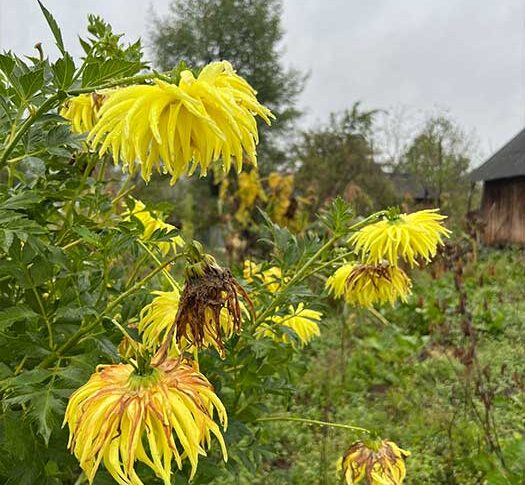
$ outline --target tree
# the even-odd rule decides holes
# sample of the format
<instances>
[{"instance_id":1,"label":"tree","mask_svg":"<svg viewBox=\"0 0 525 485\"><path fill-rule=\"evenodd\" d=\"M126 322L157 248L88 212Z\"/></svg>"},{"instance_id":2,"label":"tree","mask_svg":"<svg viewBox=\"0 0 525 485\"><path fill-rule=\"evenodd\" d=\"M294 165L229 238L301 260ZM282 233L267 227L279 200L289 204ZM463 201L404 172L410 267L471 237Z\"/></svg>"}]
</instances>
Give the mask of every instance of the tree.
<instances>
[{"instance_id":1,"label":"tree","mask_svg":"<svg viewBox=\"0 0 525 485\"><path fill-rule=\"evenodd\" d=\"M339 115L332 113L328 126L315 130L304 132L301 140L295 148L299 166L296 177L297 185L312 196L314 200L314 209L318 209L328 201L339 195L343 196L359 210L369 210L376 207L392 204L394 200L393 188L381 168L374 158L372 143L372 129L375 111L362 111L357 102L350 111L346 111Z\"/></svg>"},{"instance_id":2,"label":"tree","mask_svg":"<svg viewBox=\"0 0 525 485\"><path fill-rule=\"evenodd\" d=\"M258 99L272 110L277 117L271 133L282 133L290 129L294 121L300 114L296 107L296 100L303 87L304 77L297 70L284 68L282 64L282 53L280 46L283 36L281 21L282 4L280 0L173 0L170 5L170 13L164 18L155 18L151 34L157 65L162 69L169 69L182 60L194 67L200 67L213 60L228 60L250 83L258 92ZM261 143L258 151L261 157L265 159L264 169L270 170L270 162L279 163L286 154L269 137L266 128L262 126Z\"/></svg>"},{"instance_id":3,"label":"tree","mask_svg":"<svg viewBox=\"0 0 525 485\"><path fill-rule=\"evenodd\" d=\"M448 204L457 208L459 203L465 200L468 189L467 173L470 165L470 158L469 153L472 147L472 142L456 123L445 116L441 115L429 118L424 127L408 148L400 165L400 169L414 174L418 182L433 199L437 205Z\"/></svg>"}]
</instances>

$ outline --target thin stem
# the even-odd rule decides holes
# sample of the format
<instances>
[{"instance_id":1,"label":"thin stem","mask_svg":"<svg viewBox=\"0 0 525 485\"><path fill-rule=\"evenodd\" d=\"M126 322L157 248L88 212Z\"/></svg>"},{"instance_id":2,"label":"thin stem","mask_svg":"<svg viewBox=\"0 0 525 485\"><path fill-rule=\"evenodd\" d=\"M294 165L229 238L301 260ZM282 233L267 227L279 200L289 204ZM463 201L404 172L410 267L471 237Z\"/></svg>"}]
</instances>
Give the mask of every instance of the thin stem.
<instances>
[{"instance_id":1,"label":"thin stem","mask_svg":"<svg viewBox=\"0 0 525 485\"><path fill-rule=\"evenodd\" d=\"M11 137L2 154L0 157L0 169L6 164L8 157L22 137L39 117L49 110L57 106L64 96L64 93L57 93L46 100L34 113L27 117L15 134Z\"/></svg>"},{"instance_id":2,"label":"thin stem","mask_svg":"<svg viewBox=\"0 0 525 485\"><path fill-rule=\"evenodd\" d=\"M179 254L154 269L138 282L129 289L123 293L107 306L104 312L97 317L94 321L85 326L80 327L75 334L74 334L55 351L48 355L37 367L46 368L57 359L62 357L66 352L80 341L83 336L87 334L97 326L102 320L106 316L122 301L142 287L147 282L160 272L167 266L183 255Z\"/></svg>"},{"instance_id":3,"label":"thin stem","mask_svg":"<svg viewBox=\"0 0 525 485\"><path fill-rule=\"evenodd\" d=\"M50 349L53 350L54 346L54 342L51 322L48 317L46 312L42 301L38 292L33 285L32 290L39 307L42 316L46 324L47 329L48 333L48 340Z\"/></svg>"},{"instance_id":4,"label":"thin stem","mask_svg":"<svg viewBox=\"0 0 525 485\"><path fill-rule=\"evenodd\" d=\"M322 246L288 282L283 285L280 292L272 302L255 320L255 327L260 326L271 313L279 304L282 298L282 295L292 286L301 281L305 273L319 258L321 254L329 248L339 239L339 235L334 235Z\"/></svg>"},{"instance_id":5,"label":"thin stem","mask_svg":"<svg viewBox=\"0 0 525 485\"><path fill-rule=\"evenodd\" d=\"M260 418L256 420L260 422L269 421L287 421L298 422L306 424L311 424L328 427L344 429L348 430L357 431L370 434L371 432L365 428L349 425L324 421L296 417L286 416L269 416L271 417Z\"/></svg>"},{"instance_id":6,"label":"thin stem","mask_svg":"<svg viewBox=\"0 0 525 485\"><path fill-rule=\"evenodd\" d=\"M161 264L160 260L157 257L147 246L144 242L139 239L137 241L139 244L154 261L157 265ZM166 268L162 272L167 279L171 285L175 290L180 290L180 287L176 281Z\"/></svg>"}]
</instances>

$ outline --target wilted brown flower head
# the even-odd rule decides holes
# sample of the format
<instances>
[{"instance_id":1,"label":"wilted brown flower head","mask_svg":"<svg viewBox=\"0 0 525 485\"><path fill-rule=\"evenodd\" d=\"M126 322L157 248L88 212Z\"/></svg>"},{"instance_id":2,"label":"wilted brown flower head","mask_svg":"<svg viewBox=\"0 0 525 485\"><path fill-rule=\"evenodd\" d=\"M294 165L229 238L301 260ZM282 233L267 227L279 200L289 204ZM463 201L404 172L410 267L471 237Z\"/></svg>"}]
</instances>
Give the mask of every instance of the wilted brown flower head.
<instances>
[{"instance_id":1,"label":"wilted brown flower head","mask_svg":"<svg viewBox=\"0 0 525 485\"><path fill-rule=\"evenodd\" d=\"M186 282L181 294L178 310L173 327L167 336L164 342L170 342L174 335L177 343L188 343L199 348L214 346L220 354L224 355L224 340L241 331L242 322L242 310L240 296L244 299L253 314L253 305L247 293L227 269L220 267L212 256L204 253L199 243L193 242L186 250L186 257L189 264L186 268Z\"/></svg>"}]
</instances>

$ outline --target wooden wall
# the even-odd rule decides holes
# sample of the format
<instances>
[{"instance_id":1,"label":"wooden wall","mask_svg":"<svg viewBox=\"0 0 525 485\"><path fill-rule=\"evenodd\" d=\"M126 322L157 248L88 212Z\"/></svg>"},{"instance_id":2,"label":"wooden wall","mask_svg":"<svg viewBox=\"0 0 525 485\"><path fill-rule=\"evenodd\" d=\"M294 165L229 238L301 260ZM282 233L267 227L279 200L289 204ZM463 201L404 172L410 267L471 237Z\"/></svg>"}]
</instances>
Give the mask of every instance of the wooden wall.
<instances>
[{"instance_id":1,"label":"wooden wall","mask_svg":"<svg viewBox=\"0 0 525 485\"><path fill-rule=\"evenodd\" d=\"M525 176L506 179L499 179L485 182L484 184L481 208L481 213L485 226L483 234L483 240L485 244L492 245L507 245L512 244L525 245Z\"/></svg>"}]
</instances>

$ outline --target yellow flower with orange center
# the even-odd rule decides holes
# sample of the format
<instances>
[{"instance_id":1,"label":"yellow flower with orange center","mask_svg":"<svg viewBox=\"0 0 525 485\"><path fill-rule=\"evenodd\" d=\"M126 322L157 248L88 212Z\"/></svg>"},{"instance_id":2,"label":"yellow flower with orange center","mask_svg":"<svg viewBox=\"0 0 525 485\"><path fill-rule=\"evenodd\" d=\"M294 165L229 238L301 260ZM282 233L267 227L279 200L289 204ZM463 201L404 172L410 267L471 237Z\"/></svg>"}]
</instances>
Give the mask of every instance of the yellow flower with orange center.
<instances>
[{"instance_id":1,"label":"yellow flower with orange center","mask_svg":"<svg viewBox=\"0 0 525 485\"><path fill-rule=\"evenodd\" d=\"M224 407L206 378L192 367L189 363L178 359L168 359L156 368L150 369L148 375L139 375L130 363L99 366L88 382L72 394L69 400L64 421L69 427L70 437L68 446L77 458L91 484L102 461L115 481L123 485L143 485L135 470L135 463L139 461L150 467L165 485L171 484L172 466L174 460L180 470L184 460L188 459L191 465L191 480L197 469L199 456L204 456L211 443L211 434L216 437L222 449L223 457L227 460L226 446L219 427L213 420L215 411L223 428L227 427L227 416Z\"/></svg>"},{"instance_id":2,"label":"yellow flower with orange center","mask_svg":"<svg viewBox=\"0 0 525 485\"><path fill-rule=\"evenodd\" d=\"M405 301L411 292L411 281L403 270L396 266L389 266L388 264L378 265L351 263L347 263L336 270L334 274L327 279L326 288L337 298L344 298L349 304L365 307L371 307L375 304L389 303L393 305L398 299Z\"/></svg>"},{"instance_id":3,"label":"yellow flower with orange center","mask_svg":"<svg viewBox=\"0 0 525 485\"><path fill-rule=\"evenodd\" d=\"M64 103L60 111L61 116L71 122L71 125L74 132L79 133L83 133L92 130L96 123L98 118L97 114L100 108L102 100L104 99L104 94L91 93L87 94L81 94L75 97L67 99Z\"/></svg>"}]
</instances>

